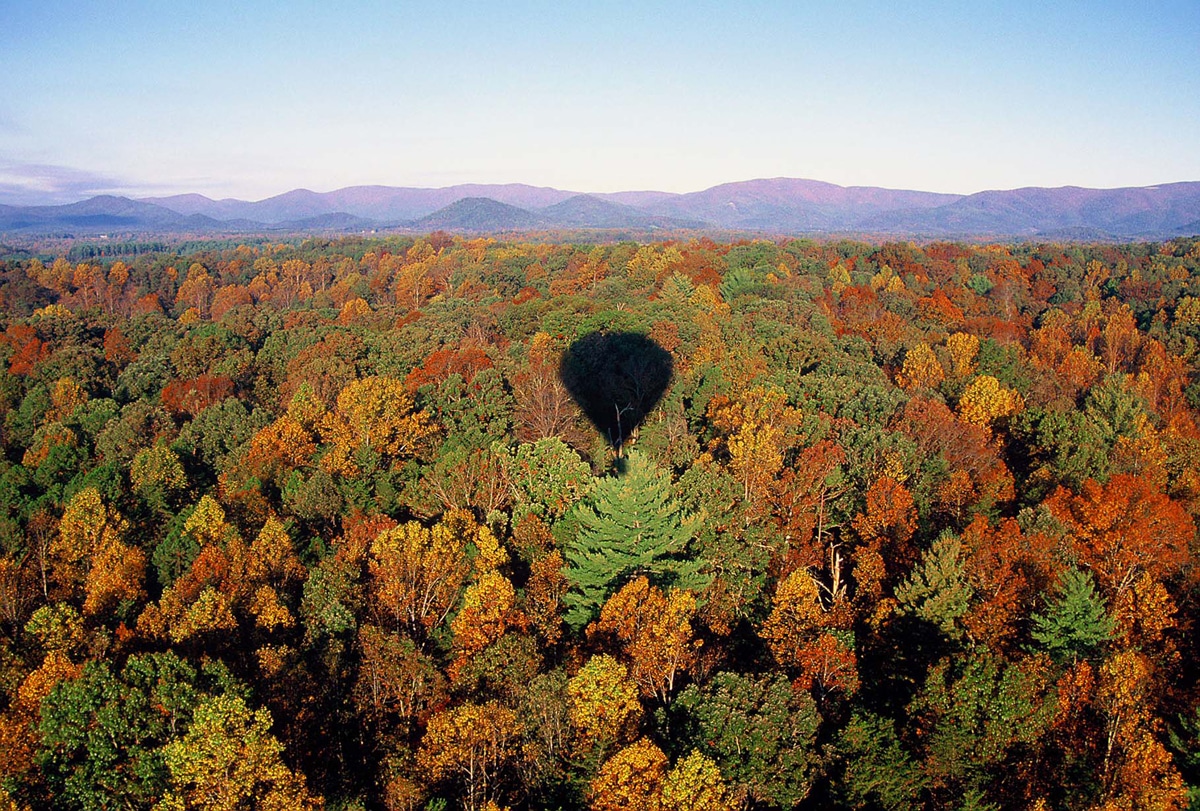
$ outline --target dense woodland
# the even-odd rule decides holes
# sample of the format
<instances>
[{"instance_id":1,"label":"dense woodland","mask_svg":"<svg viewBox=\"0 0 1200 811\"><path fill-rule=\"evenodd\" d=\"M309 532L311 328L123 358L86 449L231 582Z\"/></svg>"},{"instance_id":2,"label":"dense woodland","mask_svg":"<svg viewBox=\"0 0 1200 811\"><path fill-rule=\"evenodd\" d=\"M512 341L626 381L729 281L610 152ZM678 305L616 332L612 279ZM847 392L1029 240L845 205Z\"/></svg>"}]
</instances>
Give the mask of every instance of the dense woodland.
<instances>
[{"instance_id":1,"label":"dense woodland","mask_svg":"<svg viewBox=\"0 0 1200 811\"><path fill-rule=\"evenodd\" d=\"M0 276L0 809L633 809L1170 809L1200 807L1200 651L1192 640L1200 614L1200 240L1128 245L869 244L807 240L584 245L467 240L437 235L255 244L7 260ZM616 438L587 419L566 370L604 350L622 355L615 374L582 374L631 406ZM666 390L633 404L656 373Z\"/></svg>"}]
</instances>

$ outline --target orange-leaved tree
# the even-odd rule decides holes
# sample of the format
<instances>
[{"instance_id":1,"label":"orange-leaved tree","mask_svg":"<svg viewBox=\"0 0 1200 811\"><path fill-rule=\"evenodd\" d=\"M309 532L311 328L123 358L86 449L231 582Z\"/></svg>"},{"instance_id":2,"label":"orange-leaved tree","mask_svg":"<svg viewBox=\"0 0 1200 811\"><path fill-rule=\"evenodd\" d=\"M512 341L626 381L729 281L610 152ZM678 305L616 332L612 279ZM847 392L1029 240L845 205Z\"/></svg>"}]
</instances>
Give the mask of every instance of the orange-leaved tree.
<instances>
[{"instance_id":1,"label":"orange-leaved tree","mask_svg":"<svg viewBox=\"0 0 1200 811\"><path fill-rule=\"evenodd\" d=\"M1083 565L1091 568L1105 592L1115 596L1132 586L1143 572L1160 581L1177 574L1189 561L1189 546L1195 538L1195 525L1190 515L1176 502L1159 490L1147 478L1122 474L1114 476L1103 484L1090 480L1085 482L1079 494L1073 494L1062 486L1046 500L1045 505L1051 514L1065 525L1073 551Z\"/></svg>"},{"instance_id":2,"label":"orange-leaved tree","mask_svg":"<svg viewBox=\"0 0 1200 811\"><path fill-rule=\"evenodd\" d=\"M700 641L696 639L692 624L697 608L696 598L691 592L672 588L666 594L642 576L627 584L606 601L592 632L597 635L611 635L619 642L630 665L630 674L645 695L652 695L665 702L669 700L679 674L687 671L694 666Z\"/></svg>"}]
</instances>

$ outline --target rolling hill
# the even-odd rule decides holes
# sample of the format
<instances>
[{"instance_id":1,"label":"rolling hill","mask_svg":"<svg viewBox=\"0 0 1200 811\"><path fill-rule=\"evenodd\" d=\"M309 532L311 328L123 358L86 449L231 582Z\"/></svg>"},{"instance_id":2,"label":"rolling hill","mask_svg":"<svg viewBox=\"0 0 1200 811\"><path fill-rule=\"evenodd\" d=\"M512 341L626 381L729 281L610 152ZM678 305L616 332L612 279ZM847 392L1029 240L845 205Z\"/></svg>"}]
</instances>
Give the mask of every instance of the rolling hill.
<instances>
[{"instance_id":1,"label":"rolling hill","mask_svg":"<svg viewBox=\"0 0 1200 811\"><path fill-rule=\"evenodd\" d=\"M413 227L424 230L481 231L506 231L531 229L545 225L545 221L530 211L485 197L468 197L457 201L416 221Z\"/></svg>"}]
</instances>

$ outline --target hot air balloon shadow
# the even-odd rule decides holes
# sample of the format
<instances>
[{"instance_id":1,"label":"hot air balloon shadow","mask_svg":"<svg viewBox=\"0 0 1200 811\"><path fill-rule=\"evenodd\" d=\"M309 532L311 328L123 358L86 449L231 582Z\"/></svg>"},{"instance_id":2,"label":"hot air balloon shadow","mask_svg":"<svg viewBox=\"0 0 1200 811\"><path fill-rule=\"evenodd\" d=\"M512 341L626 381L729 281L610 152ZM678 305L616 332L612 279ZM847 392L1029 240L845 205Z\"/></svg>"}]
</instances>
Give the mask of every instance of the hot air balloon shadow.
<instances>
[{"instance_id":1,"label":"hot air balloon shadow","mask_svg":"<svg viewBox=\"0 0 1200 811\"><path fill-rule=\"evenodd\" d=\"M570 345L562 357L559 373L561 381L585 415L619 454L623 445L659 402L672 380L674 363L671 354L647 336L638 333L597 331L584 335Z\"/></svg>"}]
</instances>

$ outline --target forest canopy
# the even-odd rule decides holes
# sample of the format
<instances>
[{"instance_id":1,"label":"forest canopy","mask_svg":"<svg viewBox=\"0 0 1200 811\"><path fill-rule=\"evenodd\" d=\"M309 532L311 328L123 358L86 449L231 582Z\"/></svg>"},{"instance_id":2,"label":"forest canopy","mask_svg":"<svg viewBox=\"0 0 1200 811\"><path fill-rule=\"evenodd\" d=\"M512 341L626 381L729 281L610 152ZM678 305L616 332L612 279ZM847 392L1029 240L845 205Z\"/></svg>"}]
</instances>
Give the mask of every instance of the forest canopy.
<instances>
[{"instance_id":1,"label":"forest canopy","mask_svg":"<svg viewBox=\"0 0 1200 811\"><path fill-rule=\"evenodd\" d=\"M1200 650L1191 642L1200 613L1200 243L964 245L801 240L584 244L506 242L435 235L184 246L109 256L87 251L0 261L0 809L649 809L1177 809L1200 807Z\"/></svg>"}]
</instances>

